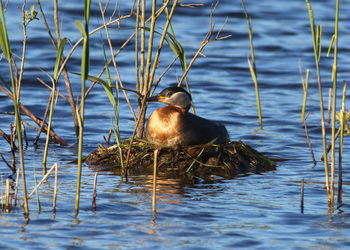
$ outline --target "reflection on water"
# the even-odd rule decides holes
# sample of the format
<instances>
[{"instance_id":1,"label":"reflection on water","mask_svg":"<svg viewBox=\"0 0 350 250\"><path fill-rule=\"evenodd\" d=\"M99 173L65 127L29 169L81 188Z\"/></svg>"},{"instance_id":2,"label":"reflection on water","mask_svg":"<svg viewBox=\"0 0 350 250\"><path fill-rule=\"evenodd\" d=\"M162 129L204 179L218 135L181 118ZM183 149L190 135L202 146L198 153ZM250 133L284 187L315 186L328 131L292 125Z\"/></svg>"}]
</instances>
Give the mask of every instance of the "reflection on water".
<instances>
[{"instance_id":1,"label":"reflection on water","mask_svg":"<svg viewBox=\"0 0 350 250\"><path fill-rule=\"evenodd\" d=\"M243 14L240 1L221 0L213 18L217 28L229 17L223 33L233 35L231 39L209 44L204 51L205 57L200 57L189 73L189 80L196 109L198 115L223 122L233 140L242 140L251 146L273 158L289 159L280 163L276 171L255 175L248 175L229 180L214 178L211 184L199 179L188 184L176 177L170 179L158 178L156 219L152 222L152 176L131 176L127 183L113 171L99 172L97 187L97 211L91 208L94 170L84 167L82 180L81 211L77 220L73 217L75 193L76 166L72 162L76 156L76 142L70 108L62 99L58 99L54 121L55 131L69 143L69 147L51 146L49 164L59 163L59 186L56 217L52 213L52 176L38 193L43 211L39 212L36 197L30 200L31 215L28 225L23 217L23 210L19 206L8 213L0 213L0 248L23 248L42 249L46 248L123 249L129 248L144 249L174 248L185 249L214 249L247 247L251 248L274 249L314 248L345 249L349 247L349 206L345 204L331 215L327 214L326 192L323 185L312 182L324 182L322 165L319 159L322 153L320 125L318 111L318 93L315 80L314 61L307 9L303 1L246 1L247 8L252 17L255 50L264 125L264 129L260 131L257 119L254 88L247 65L249 44L246 21ZM46 78L36 67L51 71L54 64L55 54L40 21L28 27L28 39L27 61L21 101L31 109L35 115L42 118L50 92L36 81L37 77ZM194 55L208 30L211 1L205 0L204 7L192 9L181 8L174 18L173 26L178 40L182 43L189 59ZM101 86L97 85L88 99L86 107L86 121L85 154L94 151L112 126L113 112ZM298 64L305 71L308 67L311 71L307 112L311 112L308 120L309 132L318 164L314 169L300 116L302 89ZM72 22L82 18L81 1L74 0L60 4L62 35L69 37L73 43L80 37ZM349 30L345 27L350 15L343 6L341 11L339 46L339 81L349 79ZM317 22L323 25L323 47L327 48L333 32L334 0L312 1ZM25 151L28 187L32 191L34 167L40 173L44 139L40 139L38 148L31 146L37 131L27 128L29 144ZM133 45L128 47L117 57L122 78L127 88L135 88ZM10 8L6 11L7 22L12 24L10 34L13 52L20 55L22 35L16 4L10 0ZM91 37L92 55L91 74L96 75L104 65L101 55L101 39L99 33ZM120 102L120 124L123 137L131 136L134 123L124 98ZM0 92L0 128L6 132L14 117L2 112L12 112L12 102ZM127 21L118 28L111 28L114 44L121 44L133 31L131 21ZM325 89L331 86L331 59L325 58L326 48L321 53L322 78ZM181 73L181 68L173 68L164 77L161 84L164 88L174 82ZM300 214L300 183L302 179L310 183L305 185L304 214ZM11 159L9 145L0 137L0 151L7 160ZM69 65L70 71L79 72L79 51ZM348 171L349 154L344 153L344 181L349 182ZM0 166L1 184L8 177L9 170L1 161ZM94 10L91 21L91 28L97 27L101 22L98 12ZM0 64L0 76L8 80L5 61L2 57ZM72 75L73 89L78 97L80 81L79 77ZM120 10L130 9L132 1L120 1ZM164 58L174 58L170 48L164 48ZM344 185L344 202L349 200L349 185ZM46 11L52 10L52 3L42 3ZM98 10L98 2L92 1L93 9ZM161 60L160 68L167 66L166 60ZM0 195L4 194L4 186L0 184ZM52 17L48 15L49 25L53 26ZM135 96L131 95L131 102L136 105ZM65 94L64 86L59 83L60 90ZM349 0L344 0L342 6L350 4ZM349 146L345 145L344 152L349 151ZM31 4L37 1L26 1Z\"/></svg>"}]
</instances>

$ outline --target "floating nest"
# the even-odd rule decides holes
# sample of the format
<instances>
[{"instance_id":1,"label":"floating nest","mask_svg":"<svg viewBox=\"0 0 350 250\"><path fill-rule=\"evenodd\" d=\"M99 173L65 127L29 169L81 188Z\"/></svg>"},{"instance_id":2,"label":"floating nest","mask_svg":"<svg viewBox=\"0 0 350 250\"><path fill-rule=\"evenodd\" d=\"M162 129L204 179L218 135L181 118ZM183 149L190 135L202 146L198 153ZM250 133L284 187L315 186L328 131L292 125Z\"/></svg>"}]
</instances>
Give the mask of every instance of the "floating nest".
<instances>
[{"instance_id":1,"label":"floating nest","mask_svg":"<svg viewBox=\"0 0 350 250\"><path fill-rule=\"evenodd\" d=\"M204 179L216 177L230 178L249 173L260 173L275 170L276 166L275 162L264 156L241 141L233 142L234 141L219 145L204 145L190 146L176 149L170 148L161 148L158 154L158 159L157 176L167 178L179 178L198 177ZM118 173L122 173L122 167L120 159L122 154L124 165L130 148L129 158L127 169L129 175L149 175L153 173L154 157L155 146L143 140L135 140L130 147L130 139L124 141L120 147L116 146L106 147L100 145L96 152L91 153L87 158L87 162L92 169L96 171L112 171Z\"/></svg>"}]
</instances>

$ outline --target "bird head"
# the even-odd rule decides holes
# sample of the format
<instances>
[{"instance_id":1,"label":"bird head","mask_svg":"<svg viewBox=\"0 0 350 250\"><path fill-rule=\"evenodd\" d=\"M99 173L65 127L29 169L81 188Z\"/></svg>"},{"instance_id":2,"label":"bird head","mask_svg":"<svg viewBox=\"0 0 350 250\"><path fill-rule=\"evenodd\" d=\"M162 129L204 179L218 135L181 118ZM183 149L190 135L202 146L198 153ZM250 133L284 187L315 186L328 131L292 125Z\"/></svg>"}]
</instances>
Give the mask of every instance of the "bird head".
<instances>
[{"instance_id":1,"label":"bird head","mask_svg":"<svg viewBox=\"0 0 350 250\"><path fill-rule=\"evenodd\" d=\"M190 94L184 89L180 87L168 87L170 88L166 88L156 95L148 98L147 99L148 102L161 102L169 105L188 110L190 108L192 99Z\"/></svg>"}]
</instances>

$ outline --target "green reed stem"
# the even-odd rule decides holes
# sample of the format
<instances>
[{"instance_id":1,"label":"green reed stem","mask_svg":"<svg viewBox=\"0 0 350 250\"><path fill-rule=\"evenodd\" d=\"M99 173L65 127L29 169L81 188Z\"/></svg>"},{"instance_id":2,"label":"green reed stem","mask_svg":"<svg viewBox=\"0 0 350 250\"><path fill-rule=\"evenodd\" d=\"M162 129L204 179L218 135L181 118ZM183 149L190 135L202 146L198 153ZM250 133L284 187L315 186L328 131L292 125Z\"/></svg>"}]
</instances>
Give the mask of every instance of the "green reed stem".
<instances>
[{"instance_id":1,"label":"green reed stem","mask_svg":"<svg viewBox=\"0 0 350 250\"><path fill-rule=\"evenodd\" d=\"M302 83L303 89L303 99L302 106L301 117L301 121L304 122L305 118L305 113L307 100L308 90L309 79L310 73L309 69L307 69L306 74L305 82Z\"/></svg>"},{"instance_id":2,"label":"green reed stem","mask_svg":"<svg viewBox=\"0 0 350 250\"><path fill-rule=\"evenodd\" d=\"M346 98L346 93L347 85L348 84L344 83L342 98L342 105L340 115L340 130L338 159L338 178L337 201L340 205L342 202L342 161L343 147L344 131L346 120L345 106Z\"/></svg>"},{"instance_id":3,"label":"green reed stem","mask_svg":"<svg viewBox=\"0 0 350 250\"><path fill-rule=\"evenodd\" d=\"M77 121L76 112L77 106L75 105L74 96L72 88L67 69L64 67L63 71L64 75L66 88L68 96L68 103L70 104L75 130L76 136L78 136L79 132L78 122ZM50 29L45 19L44 13L42 10L43 19L48 31L50 37L53 43L54 48L58 51L61 44L60 24L59 21L58 0L54 0L54 22L57 45L55 42L51 34ZM64 60L63 54L61 58L63 64ZM59 76L60 75L57 75L57 80Z\"/></svg>"},{"instance_id":4,"label":"green reed stem","mask_svg":"<svg viewBox=\"0 0 350 250\"><path fill-rule=\"evenodd\" d=\"M152 0L152 7L150 28L149 29L144 26L146 22L145 17L145 0L142 0L141 21L141 43L140 48L141 52L140 59L140 84L139 84L142 96L141 98L139 97L138 113L136 129L136 137L141 138L143 135L145 121L146 109L147 108L146 101L147 95L149 94L153 81L152 76L154 79L154 71L150 67L155 68L159 65L156 63L157 57L152 63L152 58L154 43L155 25L157 19L166 8L170 1L170 0L165 1L160 9L156 10L156 0ZM146 41L144 31L145 33L145 29L150 31L149 32L147 51L147 55L145 58L145 47ZM136 26L136 28L140 28L140 27ZM169 21L167 19L167 24Z\"/></svg>"},{"instance_id":5,"label":"green reed stem","mask_svg":"<svg viewBox=\"0 0 350 250\"><path fill-rule=\"evenodd\" d=\"M84 22L85 20L84 27L79 20L77 21L77 25L81 33L84 38L82 53L81 68L81 78L82 82L81 87L81 95L80 112L78 115L79 130L78 145L77 183L76 189L75 210L75 216L77 216L79 212L80 193L81 183L82 162L83 146L83 140L84 120L85 98L85 87L86 81L88 77L89 65L89 33L88 29L90 12L91 4L91 0L85 0L84 11Z\"/></svg>"},{"instance_id":6,"label":"green reed stem","mask_svg":"<svg viewBox=\"0 0 350 250\"><path fill-rule=\"evenodd\" d=\"M113 64L117 79L117 85L119 84L123 92L127 102L130 108L132 114L135 120L136 120L136 116L134 111L132 107L128 96L124 88L119 71L117 65L114 54L113 46L111 40L108 28L107 27L107 23L105 17L105 9L102 8L102 4L100 0L99 2L100 10L104 24L106 36L110 51L111 56L111 60ZM108 66L108 64L109 63L105 64L106 70ZM107 59L104 60L107 61Z\"/></svg>"},{"instance_id":7,"label":"green reed stem","mask_svg":"<svg viewBox=\"0 0 350 250\"><path fill-rule=\"evenodd\" d=\"M136 11L135 30L135 70L136 86L136 90L140 92L140 77L139 54L139 42L140 38L139 36L140 18L140 0L138 0L136 4Z\"/></svg>"},{"instance_id":8,"label":"green reed stem","mask_svg":"<svg viewBox=\"0 0 350 250\"><path fill-rule=\"evenodd\" d=\"M21 86L23 77L25 61L26 56L27 40L27 24L25 12L26 5L26 1L24 0L22 6L22 25L23 33L22 52L22 56L21 60L19 76L18 75L17 92L18 90L17 96L20 96Z\"/></svg>"},{"instance_id":9,"label":"green reed stem","mask_svg":"<svg viewBox=\"0 0 350 250\"><path fill-rule=\"evenodd\" d=\"M333 35L330 42L327 53L327 57L330 56L331 51L333 47L335 35Z\"/></svg>"},{"instance_id":10,"label":"green reed stem","mask_svg":"<svg viewBox=\"0 0 350 250\"><path fill-rule=\"evenodd\" d=\"M263 126L262 114L261 107L260 96L259 91L259 87L257 77L256 65L255 60L255 55L253 43L253 33L252 29L251 20L246 9L244 2L244 0L242 0L242 5L245 15L248 25L248 30L250 45L250 52L251 62L248 57L248 63L252 79L254 83L255 88L256 102L258 114L259 124L261 129Z\"/></svg>"},{"instance_id":11,"label":"green reed stem","mask_svg":"<svg viewBox=\"0 0 350 250\"><path fill-rule=\"evenodd\" d=\"M261 129L263 126L262 117L261 108L260 99L259 88L257 79L256 72L254 69L254 62L251 62L249 58L248 59L248 63L251 75L254 83L255 89L256 101L257 105L258 115L259 122Z\"/></svg>"},{"instance_id":12,"label":"green reed stem","mask_svg":"<svg viewBox=\"0 0 350 250\"><path fill-rule=\"evenodd\" d=\"M145 33L145 29L141 29L141 33L140 50L140 87L139 92L141 93L145 93L145 91L144 89L146 84L145 83L145 50L146 40ZM142 0L141 13L141 27L145 27L145 20L146 4L146 0ZM136 27L136 29L139 29L139 27ZM140 113L140 108L139 111Z\"/></svg>"},{"instance_id":13,"label":"green reed stem","mask_svg":"<svg viewBox=\"0 0 350 250\"><path fill-rule=\"evenodd\" d=\"M47 171L47 160L49 144L50 135L48 132L46 135L46 139L44 149L42 164L42 169L43 175L45 175ZM49 120L48 129L51 129L51 123L53 115L52 114L51 109L53 112L54 103L56 86L55 82L52 87L52 91L49 100L50 105L50 109Z\"/></svg>"},{"instance_id":14,"label":"green reed stem","mask_svg":"<svg viewBox=\"0 0 350 250\"><path fill-rule=\"evenodd\" d=\"M121 174L126 175L126 170L123 158L122 146L121 143L119 125L119 84L124 91L125 91L123 86L115 58L112 44L107 26L107 23L105 17L105 9L103 9L101 1L99 1L100 10L101 14L105 27L105 31L110 51L111 57L118 81L116 84L115 98L112 91L111 74L110 76L109 65L106 55L105 49L103 44L103 53L104 57L107 80L108 84L103 84L105 91L113 107L114 112L115 126L114 133L116 140L118 148L120 160L121 165L123 173ZM134 117L136 117L134 114L133 109L131 109ZM128 101L127 95L125 93L126 100ZM135 84L138 85L138 79ZM139 13L139 7L138 10Z\"/></svg>"},{"instance_id":15,"label":"green reed stem","mask_svg":"<svg viewBox=\"0 0 350 250\"><path fill-rule=\"evenodd\" d=\"M119 86L117 82L115 85L116 86L115 93L115 97L113 94L111 78L106 54L104 44L103 47L103 54L105 62L107 80L107 84L103 84L104 89L112 105L114 113L115 126L114 133L118 148L121 166L123 173L125 170L124 165L123 154L121 144L119 125ZM111 54L113 50L111 47ZM115 67L116 67L116 63L114 62ZM113 55L111 55L112 57L113 59Z\"/></svg>"},{"instance_id":16,"label":"green reed stem","mask_svg":"<svg viewBox=\"0 0 350 250\"><path fill-rule=\"evenodd\" d=\"M67 38L64 38L60 43L59 47L57 51L57 55L55 64L54 69L54 74L53 78L49 77L51 78L52 86L50 100L50 110L47 131L51 131L53 117L56 100L58 96L57 94L56 96L56 87L58 79L58 72L60 65L61 60L63 53L64 48L67 40ZM47 171L47 160L49 144L50 136L50 132L46 133L46 139L42 164L43 168L43 174L45 175Z\"/></svg>"},{"instance_id":17,"label":"green reed stem","mask_svg":"<svg viewBox=\"0 0 350 250\"><path fill-rule=\"evenodd\" d=\"M167 17L167 20L162 33L159 43L158 47L153 64L148 81L148 85L147 87L148 91L150 90L153 82L155 73L159 63L159 59L160 55L167 33L172 18L177 4L178 0L173 1L173 5L169 14Z\"/></svg>"},{"instance_id":18,"label":"green reed stem","mask_svg":"<svg viewBox=\"0 0 350 250\"><path fill-rule=\"evenodd\" d=\"M15 120L17 135L19 156L20 160L20 166L22 174L23 195L24 205L24 213L27 218L29 214L29 208L28 204L26 182L25 173L23 152L22 135L22 129L20 109L19 110L20 96L17 94L21 92L16 84L15 76L13 70L13 65L14 61L13 59L9 41L8 36L5 19L4 11L2 3L2 0L0 0L0 45L2 49L3 54L8 62L10 78L11 78L11 83L13 98L13 102L15 114Z\"/></svg>"},{"instance_id":19,"label":"green reed stem","mask_svg":"<svg viewBox=\"0 0 350 250\"><path fill-rule=\"evenodd\" d=\"M55 31L57 43L57 46L54 42L54 46L56 47L56 49L59 47L61 39L60 36L60 26L59 22L58 7L58 0L54 0L53 3L54 1L54 21Z\"/></svg>"},{"instance_id":20,"label":"green reed stem","mask_svg":"<svg viewBox=\"0 0 350 250\"><path fill-rule=\"evenodd\" d=\"M153 46L155 29L156 17L156 0L152 0L152 5L151 20L149 36L148 41L148 48L147 55L146 66L145 71L146 69L145 76L145 88L143 94L145 95L148 91L150 76L150 71L152 59Z\"/></svg>"},{"instance_id":21,"label":"green reed stem","mask_svg":"<svg viewBox=\"0 0 350 250\"><path fill-rule=\"evenodd\" d=\"M332 89L333 93L332 94L332 123L331 121L332 127L331 131L332 135L332 142L331 163L331 194L332 196L330 202L334 203L334 190L335 168L335 145L336 135L335 137L336 131L336 110L337 78L337 68L338 46L338 36L339 14L339 0L336 0L336 6L334 36L334 58L332 70L332 76L333 84Z\"/></svg>"},{"instance_id":22,"label":"green reed stem","mask_svg":"<svg viewBox=\"0 0 350 250\"><path fill-rule=\"evenodd\" d=\"M141 138L143 135L145 121L146 109L147 106L145 105L147 96L149 83L150 71L152 59L153 44L155 29L155 24L158 16L156 14L156 0L152 0L152 4L151 21L148 40L147 56L145 58L145 47L146 43L145 32L142 28L141 31L141 46L140 69L140 87L141 91L140 93L144 96L139 100L138 111L136 137ZM145 19L146 1L142 0L141 20L141 24L143 28L145 24Z\"/></svg>"},{"instance_id":23,"label":"green reed stem","mask_svg":"<svg viewBox=\"0 0 350 250\"><path fill-rule=\"evenodd\" d=\"M319 65L320 58L321 44L321 39L322 29L320 25L315 27L314 20L314 16L312 8L308 0L305 0L308 10L309 15L310 27L313 43L316 70L319 96L319 101L321 121L322 138L323 152L323 159L325 174L325 179L327 192L328 196L328 200L330 200L330 195L329 174L329 170L327 156L327 146L326 133L324 116L324 112L323 95L322 90L321 77Z\"/></svg>"}]
</instances>

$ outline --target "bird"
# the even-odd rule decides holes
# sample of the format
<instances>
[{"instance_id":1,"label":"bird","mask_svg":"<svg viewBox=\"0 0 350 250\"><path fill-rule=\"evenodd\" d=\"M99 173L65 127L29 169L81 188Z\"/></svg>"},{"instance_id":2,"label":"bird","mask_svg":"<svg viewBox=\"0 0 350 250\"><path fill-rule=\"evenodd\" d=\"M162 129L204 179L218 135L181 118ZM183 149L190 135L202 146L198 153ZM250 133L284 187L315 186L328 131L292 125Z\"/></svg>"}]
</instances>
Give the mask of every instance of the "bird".
<instances>
[{"instance_id":1,"label":"bird","mask_svg":"<svg viewBox=\"0 0 350 250\"><path fill-rule=\"evenodd\" d=\"M185 146L206 144L210 143L217 144L228 143L230 139L225 126L214 121L206 119L188 112L191 106L192 98L190 94L184 89L180 87L169 87L164 89L157 95L147 98L147 102L161 102L168 105L153 111L148 119L146 127L145 136L148 141L161 147L166 147L177 148Z\"/></svg>"}]
</instances>

